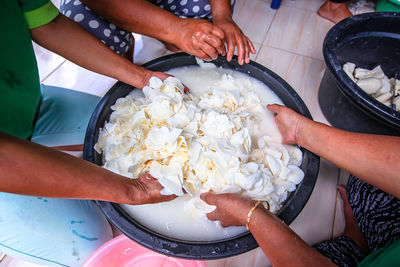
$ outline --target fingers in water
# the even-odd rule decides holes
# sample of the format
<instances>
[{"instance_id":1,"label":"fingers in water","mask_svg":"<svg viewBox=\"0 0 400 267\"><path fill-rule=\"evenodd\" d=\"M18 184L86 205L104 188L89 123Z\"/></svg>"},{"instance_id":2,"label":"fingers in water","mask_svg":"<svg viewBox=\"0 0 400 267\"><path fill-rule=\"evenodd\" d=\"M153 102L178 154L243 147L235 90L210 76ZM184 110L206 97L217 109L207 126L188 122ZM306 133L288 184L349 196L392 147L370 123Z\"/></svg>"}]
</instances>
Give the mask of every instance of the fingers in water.
<instances>
[{"instance_id":1,"label":"fingers in water","mask_svg":"<svg viewBox=\"0 0 400 267\"><path fill-rule=\"evenodd\" d=\"M268 104L267 107L267 109L271 111L276 113L280 111L278 110L280 110L282 106L277 104Z\"/></svg>"},{"instance_id":2,"label":"fingers in water","mask_svg":"<svg viewBox=\"0 0 400 267\"><path fill-rule=\"evenodd\" d=\"M218 216L219 218L217 210L216 210L212 212L207 214L207 218L212 221L218 220Z\"/></svg>"},{"instance_id":3,"label":"fingers in water","mask_svg":"<svg viewBox=\"0 0 400 267\"><path fill-rule=\"evenodd\" d=\"M216 203L216 195L212 193L208 192L206 193L202 193L200 196L200 198L208 204L211 205L215 205Z\"/></svg>"}]
</instances>

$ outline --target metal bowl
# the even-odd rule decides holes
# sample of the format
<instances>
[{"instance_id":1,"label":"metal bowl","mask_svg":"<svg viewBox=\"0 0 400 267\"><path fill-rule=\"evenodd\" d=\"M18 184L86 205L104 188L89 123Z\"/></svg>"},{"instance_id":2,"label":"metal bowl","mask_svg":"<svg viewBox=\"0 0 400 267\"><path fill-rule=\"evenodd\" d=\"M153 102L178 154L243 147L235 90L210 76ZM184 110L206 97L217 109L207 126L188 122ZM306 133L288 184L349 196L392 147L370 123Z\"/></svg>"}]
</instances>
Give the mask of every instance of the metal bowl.
<instances>
[{"instance_id":1,"label":"metal bowl","mask_svg":"<svg viewBox=\"0 0 400 267\"><path fill-rule=\"evenodd\" d=\"M171 256L194 259L215 259L233 256L253 249L258 246L252 235L248 232L223 240L204 242L185 241L172 238L155 232L138 223L123 210L119 204L109 202L95 201L98 206L109 220L122 232L133 240L148 248ZM240 66L236 57L229 63L224 57L220 57L211 62L215 65L245 73L261 81L274 91L286 105L303 115L311 119L309 111L299 96L284 80L268 69L254 62ZM100 166L102 165L102 157L94 149L94 145L97 141L100 127L102 128L112 112L110 108L118 98L124 97L134 89L132 86L119 82L117 82L102 99L96 108L89 123L84 144L84 159ZM311 194L316 181L319 168L319 157L302 148L303 160L301 167L305 174L303 181L298 185L295 191L290 193L277 215L289 225L302 210ZM142 65L147 69L165 72L173 68L193 65L197 65L195 57L184 53L180 53L159 58Z\"/></svg>"}]
</instances>

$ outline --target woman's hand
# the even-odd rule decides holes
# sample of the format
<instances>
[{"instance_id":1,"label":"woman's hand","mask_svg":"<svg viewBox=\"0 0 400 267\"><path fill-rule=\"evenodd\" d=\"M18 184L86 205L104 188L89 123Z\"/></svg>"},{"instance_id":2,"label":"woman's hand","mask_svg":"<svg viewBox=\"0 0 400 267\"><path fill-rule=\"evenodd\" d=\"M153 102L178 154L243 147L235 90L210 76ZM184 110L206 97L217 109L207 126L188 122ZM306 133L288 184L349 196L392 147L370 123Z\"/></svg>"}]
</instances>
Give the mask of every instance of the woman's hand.
<instances>
[{"instance_id":1,"label":"woman's hand","mask_svg":"<svg viewBox=\"0 0 400 267\"><path fill-rule=\"evenodd\" d=\"M180 25L177 32L176 38L172 43L180 49L185 52L193 55L204 60L209 61L216 59L220 53L223 57L226 54L223 40L224 38L224 32L219 28L215 26L211 23L205 20L201 19L194 19L188 18L179 20Z\"/></svg>"},{"instance_id":2,"label":"woman's hand","mask_svg":"<svg viewBox=\"0 0 400 267\"><path fill-rule=\"evenodd\" d=\"M151 71L146 69L143 69L142 81L140 86L138 86L138 88L143 89L144 87L149 85L149 81L151 77L156 77L163 81L169 77L172 77L172 75L166 73L160 72Z\"/></svg>"},{"instance_id":3,"label":"woman's hand","mask_svg":"<svg viewBox=\"0 0 400 267\"><path fill-rule=\"evenodd\" d=\"M130 204L138 205L139 204L148 204L155 203L172 200L172 199L176 198L176 195L162 195L160 192L163 188L159 182L153 177L147 173L143 173L138 178L133 180L130 185L133 192L132 191L131 195L134 200Z\"/></svg>"},{"instance_id":4,"label":"woman's hand","mask_svg":"<svg viewBox=\"0 0 400 267\"><path fill-rule=\"evenodd\" d=\"M283 139L283 143L288 144L299 144L299 140L302 129L302 125L306 118L297 113L291 109L277 104L273 104L271 105L267 105L267 108L271 111L275 113L275 120L279 129Z\"/></svg>"},{"instance_id":5,"label":"woman's hand","mask_svg":"<svg viewBox=\"0 0 400 267\"><path fill-rule=\"evenodd\" d=\"M220 194L208 193L204 193L200 196L202 200L211 205L216 205L217 209L207 215L208 219L213 220L218 220L223 227L232 226L241 226L246 225L247 217L250 210L256 202L251 200L249 200L236 194Z\"/></svg>"},{"instance_id":6,"label":"woman's hand","mask_svg":"<svg viewBox=\"0 0 400 267\"><path fill-rule=\"evenodd\" d=\"M241 65L245 63L250 63L250 53L255 54L256 51L250 39L246 36L232 19L229 13L229 16L225 16L221 18L219 17L214 18L213 24L223 30L224 34L224 39L227 44L228 51L227 54L227 60L230 61L232 60L236 45L238 49L238 63Z\"/></svg>"},{"instance_id":7,"label":"woman's hand","mask_svg":"<svg viewBox=\"0 0 400 267\"><path fill-rule=\"evenodd\" d=\"M160 72L155 72L147 70L145 73L142 84L143 83L144 84L141 88L140 86L141 90L144 86L148 86L149 84L149 79L152 77L156 77L162 80L163 81L169 77L173 77L174 76L166 73ZM183 84L184 88L184 92L187 93L190 91L188 87Z\"/></svg>"}]
</instances>

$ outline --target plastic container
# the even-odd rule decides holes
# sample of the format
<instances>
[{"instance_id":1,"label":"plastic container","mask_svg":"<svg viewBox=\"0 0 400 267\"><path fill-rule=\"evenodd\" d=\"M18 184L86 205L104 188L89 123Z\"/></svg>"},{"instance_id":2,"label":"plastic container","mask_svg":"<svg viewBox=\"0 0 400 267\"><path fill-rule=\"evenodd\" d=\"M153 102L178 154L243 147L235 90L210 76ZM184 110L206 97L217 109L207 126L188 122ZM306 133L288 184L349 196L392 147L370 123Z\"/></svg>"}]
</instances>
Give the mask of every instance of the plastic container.
<instances>
[{"instance_id":1,"label":"plastic container","mask_svg":"<svg viewBox=\"0 0 400 267\"><path fill-rule=\"evenodd\" d=\"M130 238L144 246L158 252L177 257L195 259L215 259L233 256L253 249L258 246L251 234L246 232L228 239L205 242L194 242L174 239L155 232L138 223L131 217L117 204L108 202L96 201L96 203L111 222L122 232ZM236 70L247 74L263 82L277 94L286 105L307 117L311 118L309 111L300 97L287 83L274 73L266 68L254 62L240 66L235 55L231 62L227 62L223 56L211 62L219 66ZM292 222L304 207L311 194L317 178L319 166L319 157L302 148L303 160L301 167L305 174L303 181L298 185L295 191L290 193L288 198L277 215L288 224ZM98 131L109 118L111 112L110 108L118 98L125 96L135 88L120 82L117 82L108 92L99 103L94 112L88 126L84 146L84 159L102 166L102 157L93 148L98 138ZM142 65L150 70L165 71L174 68L193 65L197 65L195 57L184 53L180 53L159 58Z\"/></svg>"},{"instance_id":2,"label":"plastic container","mask_svg":"<svg viewBox=\"0 0 400 267\"><path fill-rule=\"evenodd\" d=\"M327 68L320 85L318 98L321 109L328 121L334 126L341 129L357 132L392 135L400 135L400 113L375 100L355 84L341 68L347 62L353 62L358 67L371 69L380 64L386 76L390 77L400 77L400 13L367 13L348 18L335 25L328 33L324 40L323 53Z\"/></svg>"},{"instance_id":3,"label":"plastic container","mask_svg":"<svg viewBox=\"0 0 400 267\"><path fill-rule=\"evenodd\" d=\"M201 261L185 260L166 256L152 251L136 243L128 238L124 235L120 235L106 243L94 252L84 263L81 267L154 267L207 267L206 263Z\"/></svg>"}]
</instances>

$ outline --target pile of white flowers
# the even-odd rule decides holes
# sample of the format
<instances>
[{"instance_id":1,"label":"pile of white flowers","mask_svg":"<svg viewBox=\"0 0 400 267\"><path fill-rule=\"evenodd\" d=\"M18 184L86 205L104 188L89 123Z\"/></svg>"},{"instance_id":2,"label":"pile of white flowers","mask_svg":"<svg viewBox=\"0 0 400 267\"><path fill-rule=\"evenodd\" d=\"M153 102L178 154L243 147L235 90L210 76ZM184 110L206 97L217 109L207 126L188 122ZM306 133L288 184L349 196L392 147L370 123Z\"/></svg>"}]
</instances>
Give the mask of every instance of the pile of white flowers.
<instances>
[{"instance_id":1,"label":"pile of white flowers","mask_svg":"<svg viewBox=\"0 0 400 267\"><path fill-rule=\"evenodd\" d=\"M245 125L249 123L257 123L257 114L260 110L265 109L256 93L249 88L245 90L235 87L235 78L225 73L221 78L222 82L233 84L230 90L213 88L199 97L183 93L183 86L178 79L171 77L162 82L159 78L152 77L148 86L141 91L135 90L125 97L118 99L112 108L113 112L101 131L95 148L98 153L103 153L104 167L112 171L131 178L136 178L141 172L148 172L159 181L164 188L161 193L182 196L185 192L196 198L195 204L200 207L198 198L201 193L211 191L217 193L238 193L252 199L269 201L272 212L276 212L287 197L287 193L295 190L297 184L302 181L304 174L300 168L302 154L299 148L275 142L271 137L266 136L259 138L257 144L252 144L251 134Z\"/></svg>"}]
</instances>

